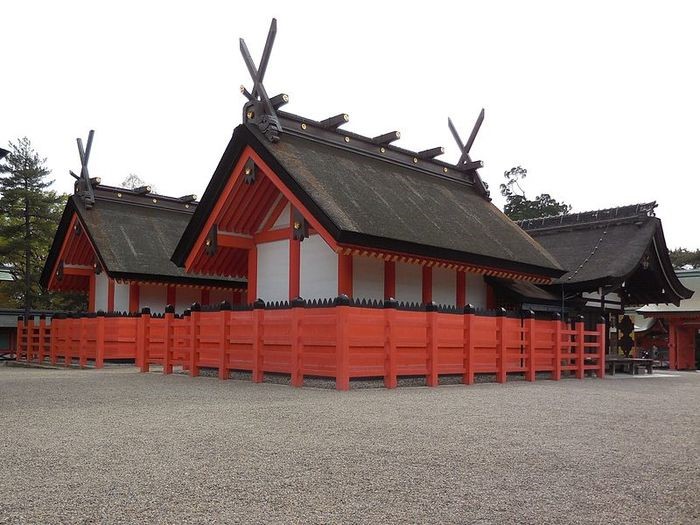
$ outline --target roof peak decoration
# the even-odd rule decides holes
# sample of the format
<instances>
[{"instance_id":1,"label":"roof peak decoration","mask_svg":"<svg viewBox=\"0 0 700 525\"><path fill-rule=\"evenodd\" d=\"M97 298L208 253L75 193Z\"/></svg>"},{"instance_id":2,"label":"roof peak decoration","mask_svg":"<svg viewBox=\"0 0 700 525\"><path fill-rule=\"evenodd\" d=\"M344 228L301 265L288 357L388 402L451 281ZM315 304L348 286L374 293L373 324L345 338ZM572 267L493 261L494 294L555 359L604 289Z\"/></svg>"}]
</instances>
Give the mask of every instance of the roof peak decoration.
<instances>
[{"instance_id":1,"label":"roof peak decoration","mask_svg":"<svg viewBox=\"0 0 700 525\"><path fill-rule=\"evenodd\" d=\"M99 184L102 181L98 178L92 178L89 176L88 165L94 134L94 130L90 130L88 134L87 144L84 148L82 138L76 138L81 165L81 171L80 176L76 175L73 171L69 172L72 177L76 179L75 188L74 190L84 202L86 208L92 208L95 203L95 197L93 189L93 185Z\"/></svg>"},{"instance_id":2,"label":"roof peak decoration","mask_svg":"<svg viewBox=\"0 0 700 525\"><path fill-rule=\"evenodd\" d=\"M569 228L581 226L588 226L598 223L606 225L615 222L621 222L627 220L654 216L654 210L657 206L656 200L651 202L642 203L576 213L573 213L522 220L516 222L523 230L530 231Z\"/></svg>"},{"instance_id":3,"label":"roof peak decoration","mask_svg":"<svg viewBox=\"0 0 700 525\"><path fill-rule=\"evenodd\" d=\"M267 95L263 82L277 30L277 22L274 17L271 23L263 53L258 67L256 68L247 46L243 38L239 39L240 49L242 56L253 81L253 88L251 92L247 91L245 87L241 85L241 92L249 101L244 105L243 116L243 121L254 123L271 142L278 142L279 134L282 130L282 126L276 114L276 109L288 101L287 95L281 94L274 98L274 103Z\"/></svg>"},{"instance_id":4,"label":"roof peak decoration","mask_svg":"<svg viewBox=\"0 0 700 525\"><path fill-rule=\"evenodd\" d=\"M343 113L318 121L278 110L290 100L287 94L279 94L270 98L263 84L264 79L277 30L277 21L273 17L258 68L254 63L248 48L243 38L239 39L241 53L253 81L253 87L250 92L242 84L240 90L248 101L244 104L242 119L244 124L255 127L271 142L278 142L282 132L300 136L378 158L416 170L423 171L445 178L470 184L484 197L489 199L489 191L476 170L484 165L482 161L472 161L470 151L484 119L485 110L482 109L466 143L462 142L451 119L448 119L449 128L460 149L460 159L455 165L435 159L444 153L444 147L436 147L414 152L392 145L402 137L400 131L392 131L373 137L368 137L338 129L349 121L349 114Z\"/></svg>"}]
</instances>

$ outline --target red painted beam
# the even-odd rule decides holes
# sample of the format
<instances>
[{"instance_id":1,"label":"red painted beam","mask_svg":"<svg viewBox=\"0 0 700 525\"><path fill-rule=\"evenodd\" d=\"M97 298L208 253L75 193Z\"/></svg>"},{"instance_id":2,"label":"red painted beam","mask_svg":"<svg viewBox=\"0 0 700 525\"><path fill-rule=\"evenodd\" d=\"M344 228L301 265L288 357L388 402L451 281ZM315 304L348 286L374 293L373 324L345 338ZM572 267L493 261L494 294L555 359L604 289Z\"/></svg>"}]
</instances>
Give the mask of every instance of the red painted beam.
<instances>
[{"instance_id":1,"label":"red painted beam","mask_svg":"<svg viewBox=\"0 0 700 525\"><path fill-rule=\"evenodd\" d=\"M86 276L88 277L94 274L94 268L90 266L84 266L64 265L63 274L65 275L82 276Z\"/></svg>"},{"instance_id":2,"label":"red painted beam","mask_svg":"<svg viewBox=\"0 0 700 525\"><path fill-rule=\"evenodd\" d=\"M252 237L246 237L226 232L219 231L217 237L217 245L223 248L250 249L254 245L254 241Z\"/></svg>"},{"instance_id":3,"label":"red painted beam","mask_svg":"<svg viewBox=\"0 0 700 525\"><path fill-rule=\"evenodd\" d=\"M202 289L201 292L201 305L209 305L210 303L210 290L208 289Z\"/></svg>"},{"instance_id":4,"label":"red painted beam","mask_svg":"<svg viewBox=\"0 0 700 525\"><path fill-rule=\"evenodd\" d=\"M96 283L96 276L93 270L89 278L88 303L88 312L95 312Z\"/></svg>"},{"instance_id":5,"label":"red painted beam","mask_svg":"<svg viewBox=\"0 0 700 525\"><path fill-rule=\"evenodd\" d=\"M292 238L292 232L291 228L287 227L286 228L271 230L263 231L254 235L253 239L255 244L258 244L288 239Z\"/></svg>"}]
</instances>

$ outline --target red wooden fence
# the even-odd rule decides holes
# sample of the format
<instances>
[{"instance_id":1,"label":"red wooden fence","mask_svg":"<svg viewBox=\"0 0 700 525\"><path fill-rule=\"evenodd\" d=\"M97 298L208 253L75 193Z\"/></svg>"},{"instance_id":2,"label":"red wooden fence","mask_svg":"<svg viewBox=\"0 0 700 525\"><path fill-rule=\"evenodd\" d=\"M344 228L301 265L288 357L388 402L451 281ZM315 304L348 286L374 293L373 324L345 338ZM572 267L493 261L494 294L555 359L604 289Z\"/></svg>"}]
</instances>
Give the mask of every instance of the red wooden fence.
<instances>
[{"instance_id":1,"label":"red wooden fence","mask_svg":"<svg viewBox=\"0 0 700 525\"><path fill-rule=\"evenodd\" d=\"M519 373L534 382L536 373L547 372L557 381L565 371L582 379L587 371L595 371L597 377L604 377L605 326L601 321L595 330L585 330L582 318L572 325L558 319L540 320L526 312L520 317L507 316L505 311L483 316L467 306L464 312L442 311L432 305L410 309L399 308L395 302L387 301L382 307L363 305L340 298L333 304L308 306L302 300L280 307L266 307L261 301L252 307L231 310L228 304L218 311L200 311L198 305L181 317L171 313L152 317L146 309L140 316L102 316L55 318L48 325L45 320L18 322L18 360L61 362L69 366L76 358L81 367L92 361L97 368L110 359L134 359L142 371L147 372L151 365L159 365L167 375L180 366L195 377L201 368L215 368L221 380L228 378L231 371L250 371L254 382L261 382L265 373L290 374L292 385L301 386L305 377L335 378L338 390L348 390L352 378L382 377L387 388L395 387L399 376L425 376L428 386L438 385L440 375L461 375L465 384L473 383L476 374L495 374L498 382L505 382L509 373Z\"/></svg>"}]
</instances>

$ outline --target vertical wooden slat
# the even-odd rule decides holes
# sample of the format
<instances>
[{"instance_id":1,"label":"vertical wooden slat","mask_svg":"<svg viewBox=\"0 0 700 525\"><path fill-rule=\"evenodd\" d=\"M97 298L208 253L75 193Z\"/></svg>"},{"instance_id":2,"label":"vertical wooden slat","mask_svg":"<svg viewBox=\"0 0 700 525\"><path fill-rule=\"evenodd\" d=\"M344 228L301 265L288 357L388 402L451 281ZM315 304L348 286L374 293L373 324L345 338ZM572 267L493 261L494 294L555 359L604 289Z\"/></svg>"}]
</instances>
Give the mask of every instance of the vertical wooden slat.
<instances>
[{"instance_id":1,"label":"vertical wooden slat","mask_svg":"<svg viewBox=\"0 0 700 525\"><path fill-rule=\"evenodd\" d=\"M350 306L347 306L348 302L342 298L344 302L340 302L341 298L338 298L337 305L334 309L336 316L336 390L346 391L350 389L349 375L349 347L347 326Z\"/></svg>"},{"instance_id":2,"label":"vertical wooden slat","mask_svg":"<svg viewBox=\"0 0 700 525\"><path fill-rule=\"evenodd\" d=\"M396 354L395 327L397 314L396 312L397 302L394 300L385 300L384 307L384 324L385 328L384 333L385 365L384 382L385 388L396 388L397 384Z\"/></svg>"},{"instance_id":3,"label":"vertical wooden slat","mask_svg":"<svg viewBox=\"0 0 700 525\"><path fill-rule=\"evenodd\" d=\"M597 337L598 365L597 376L601 379L605 378L606 366L605 360L606 354L606 323L604 317L600 317L597 324Z\"/></svg>"},{"instance_id":4,"label":"vertical wooden slat","mask_svg":"<svg viewBox=\"0 0 700 525\"><path fill-rule=\"evenodd\" d=\"M584 378L584 322L583 316L579 316L576 320L575 326L576 334L576 376L579 380Z\"/></svg>"},{"instance_id":5,"label":"vertical wooden slat","mask_svg":"<svg viewBox=\"0 0 700 525\"><path fill-rule=\"evenodd\" d=\"M531 381L535 381L536 375L536 336L535 332L537 324L535 320L533 312L530 311L526 313L527 316L524 323L526 331L526 359L527 363L526 380Z\"/></svg>"},{"instance_id":6,"label":"vertical wooden slat","mask_svg":"<svg viewBox=\"0 0 700 525\"><path fill-rule=\"evenodd\" d=\"M474 383L475 374L474 351L474 343L475 339L474 334L474 308L471 304L464 307L464 322L463 349L464 371L463 384L470 385Z\"/></svg>"},{"instance_id":7,"label":"vertical wooden slat","mask_svg":"<svg viewBox=\"0 0 700 525\"><path fill-rule=\"evenodd\" d=\"M426 382L427 386L433 387L438 386L439 382L438 375L438 346L439 342L438 331L438 314L435 310L435 305L431 303L426 305L426 316L425 320L426 324L427 362L427 371Z\"/></svg>"},{"instance_id":8,"label":"vertical wooden slat","mask_svg":"<svg viewBox=\"0 0 700 525\"><path fill-rule=\"evenodd\" d=\"M505 324L506 318L504 310L501 310L498 315L496 324L497 328L497 351L498 359L497 382L501 383L505 383L507 379L506 358L506 335Z\"/></svg>"}]
</instances>

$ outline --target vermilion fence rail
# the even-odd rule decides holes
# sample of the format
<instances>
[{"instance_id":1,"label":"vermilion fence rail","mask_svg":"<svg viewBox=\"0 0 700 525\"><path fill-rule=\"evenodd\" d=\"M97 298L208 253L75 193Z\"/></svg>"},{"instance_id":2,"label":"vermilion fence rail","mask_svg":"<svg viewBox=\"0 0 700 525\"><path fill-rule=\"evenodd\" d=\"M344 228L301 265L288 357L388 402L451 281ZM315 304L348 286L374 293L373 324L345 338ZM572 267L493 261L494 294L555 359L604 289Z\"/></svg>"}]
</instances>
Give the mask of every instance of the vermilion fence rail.
<instances>
[{"instance_id":1,"label":"vermilion fence rail","mask_svg":"<svg viewBox=\"0 0 700 525\"><path fill-rule=\"evenodd\" d=\"M18 359L70 364L77 360L81 367L92 361L97 368L110 359L134 359L142 371L148 371L151 365L160 365L166 374L181 366L195 377L201 368L215 368L222 379L228 378L231 371L251 371L253 381L261 382L265 373L290 374L292 385L301 386L305 377L335 378L337 389L348 390L352 378L383 378L385 386L394 388L400 376L424 376L428 385L437 386L440 375L461 375L465 384L472 384L476 374L495 374L498 382L505 382L509 373L520 373L533 382L537 373L547 372L557 381L565 371L582 379L588 370L603 378L605 370L605 326L602 320L594 330L586 330L582 318L571 324L556 317L550 320L535 319L531 312L524 312L516 317L503 311L484 313L469 307L460 312L431 305L404 307L391 300L378 304L358 303L342 297L332 302L306 304L303 300L281 305L266 305L262 303L233 309L226 302L216 311L204 311L196 304L182 316L170 312L152 317L146 308L140 315L118 316L91 315L54 318L49 325L44 319L18 322Z\"/></svg>"}]
</instances>

